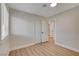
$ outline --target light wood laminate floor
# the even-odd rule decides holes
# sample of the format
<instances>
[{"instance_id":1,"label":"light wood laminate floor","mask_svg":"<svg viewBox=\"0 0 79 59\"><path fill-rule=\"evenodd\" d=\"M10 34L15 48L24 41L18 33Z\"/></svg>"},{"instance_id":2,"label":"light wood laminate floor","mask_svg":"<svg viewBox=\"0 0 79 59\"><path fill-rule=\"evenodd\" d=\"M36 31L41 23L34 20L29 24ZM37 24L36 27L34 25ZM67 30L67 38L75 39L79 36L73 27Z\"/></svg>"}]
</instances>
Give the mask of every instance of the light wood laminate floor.
<instances>
[{"instance_id":1,"label":"light wood laminate floor","mask_svg":"<svg viewBox=\"0 0 79 59\"><path fill-rule=\"evenodd\" d=\"M67 49L54 44L55 43L44 42L46 43L41 43L28 47L20 49L15 50L10 52L10 54L8 55L13 56L79 56L79 53L72 51Z\"/></svg>"}]
</instances>

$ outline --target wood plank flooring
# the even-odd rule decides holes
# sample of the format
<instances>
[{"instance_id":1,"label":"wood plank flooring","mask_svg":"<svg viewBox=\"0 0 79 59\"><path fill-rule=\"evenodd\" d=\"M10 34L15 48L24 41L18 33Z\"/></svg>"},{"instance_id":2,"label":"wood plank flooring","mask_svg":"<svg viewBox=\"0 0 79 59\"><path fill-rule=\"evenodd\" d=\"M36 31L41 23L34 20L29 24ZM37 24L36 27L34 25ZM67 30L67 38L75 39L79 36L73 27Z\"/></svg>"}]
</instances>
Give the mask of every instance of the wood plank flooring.
<instances>
[{"instance_id":1,"label":"wood plank flooring","mask_svg":"<svg viewBox=\"0 0 79 59\"><path fill-rule=\"evenodd\" d=\"M16 49L18 50L11 51L9 55L12 56L79 56L79 53L72 51L67 49L54 44L53 43L45 42L46 43L42 43L38 44L28 47L20 49Z\"/></svg>"}]
</instances>

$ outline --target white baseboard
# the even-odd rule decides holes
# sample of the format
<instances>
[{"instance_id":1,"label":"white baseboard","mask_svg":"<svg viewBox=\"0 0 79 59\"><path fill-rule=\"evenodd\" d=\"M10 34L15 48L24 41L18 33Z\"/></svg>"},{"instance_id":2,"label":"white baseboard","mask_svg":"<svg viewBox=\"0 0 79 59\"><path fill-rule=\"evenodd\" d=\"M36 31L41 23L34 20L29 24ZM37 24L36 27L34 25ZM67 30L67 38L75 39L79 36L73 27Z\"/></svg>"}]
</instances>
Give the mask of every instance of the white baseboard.
<instances>
[{"instance_id":1,"label":"white baseboard","mask_svg":"<svg viewBox=\"0 0 79 59\"><path fill-rule=\"evenodd\" d=\"M68 49L79 53L79 50L68 46L66 45L60 44L62 43L55 42L55 44L56 44L63 47Z\"/></svg>"},{"instance_id":2,"label":"white baseboard","mask_svg":"<svg viewBox=\"0 0 79 59\"><path fill-rule=\"evenodd\" d=\"M32 44L28 44L20 46L13 48L10 49L9 51L10 51L23 48L31 46L37 44L35 43L30 43Z\"/></svg>"},{"instance_id":3,"label":"white baseboard","mask_svg":"<svg viewBox=\"0 0 79 59\"><path fill-rule=\"evenodd\" d=\"M40 43L39 41L38 43L36 42L34 43L32 43L20 46L14 48L10 48L9 52L13 50L19 49L27 47Z\"/></svg>"}]
</instances>

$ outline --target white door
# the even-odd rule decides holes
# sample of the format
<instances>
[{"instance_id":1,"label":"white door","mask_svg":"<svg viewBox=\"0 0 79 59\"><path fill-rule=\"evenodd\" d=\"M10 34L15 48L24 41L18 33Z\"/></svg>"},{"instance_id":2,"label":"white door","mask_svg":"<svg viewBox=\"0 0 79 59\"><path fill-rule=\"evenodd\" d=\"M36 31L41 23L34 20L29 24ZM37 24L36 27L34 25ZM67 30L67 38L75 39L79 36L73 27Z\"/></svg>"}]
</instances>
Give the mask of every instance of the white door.
<instances>
[{"instance_id":1,"label":"white door","mask_svg":"<svg viewBox=\"0 0 79 59\"><path fill-rule=\"evenodd\" d=\"M44 42L48 41L48 24L46 20L42 20L41 23L41 38L42 40L40 41Z\"/></svg>"},{"instance_id":2,"label":"white door","mask_svg":"<svg viewBox=\"0 0 79 59\"><path fill-rule=\"evenodd\" d=\"M39 19L37 22L36 20L35 27L35 34L36 38L35 42L38 43L42 42L41 41L41 21Z\"/></svg>"}]
</instances>

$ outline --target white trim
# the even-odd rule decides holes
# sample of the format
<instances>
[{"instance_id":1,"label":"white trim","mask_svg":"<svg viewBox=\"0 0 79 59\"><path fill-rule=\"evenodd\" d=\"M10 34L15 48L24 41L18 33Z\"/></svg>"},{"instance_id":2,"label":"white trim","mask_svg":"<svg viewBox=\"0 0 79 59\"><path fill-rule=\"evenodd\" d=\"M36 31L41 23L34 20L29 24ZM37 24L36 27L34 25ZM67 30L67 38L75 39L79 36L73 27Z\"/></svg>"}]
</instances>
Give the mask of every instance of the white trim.
<instances>
[{"instance_id":1,"label":"white trim","mask_svg":"<svg viewBox=\"0 0 79 59\"><path fill-rule=\"evenodd\" d=\"M28 44L20 46L13 48L10 49L9 51L10 51L23 48L26 47L27 47L37 44L35 43L30 43L32 44Z\"/></svg>"},{"instance_id":2,"label":"white trim","mask_svg":"<svg viewBox=\"0 0 79 59\"><path fill-rule=\"evenodd\" d=\"M76 52L79 52L79 50L66 45L60 44L62 43L55 42L55 44L56 44L63 47Z\"/></svg>"}]
</instances>

